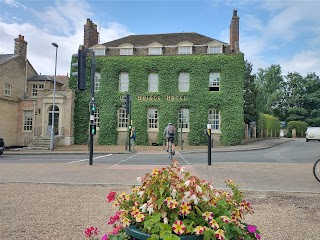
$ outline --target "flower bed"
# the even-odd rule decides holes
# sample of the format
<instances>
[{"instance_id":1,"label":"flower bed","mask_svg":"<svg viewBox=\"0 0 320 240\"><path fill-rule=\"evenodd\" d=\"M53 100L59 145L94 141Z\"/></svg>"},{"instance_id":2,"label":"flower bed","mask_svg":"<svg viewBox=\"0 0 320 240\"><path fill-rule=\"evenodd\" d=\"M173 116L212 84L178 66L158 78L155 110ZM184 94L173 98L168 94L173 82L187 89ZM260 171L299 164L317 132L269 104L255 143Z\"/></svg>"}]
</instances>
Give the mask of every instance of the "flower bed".
<instances>
[{"instance_id":1,"label":"flower bed","mask_svg":"<svg viewBox=\"0 0 320 240\"><path fill-rule=\"evenodd\" d=\"M243 193L238 190L238 186L231 180L225 181L231 191L226 191L214 189L211 183L192 175L188 172L174 159L170 166L159 169L155 169L150 173L146 174L143 178L138 178L140 185L132 188L130 193L122 193L110 192L107 198L109 202L113 202L113 206L117 208L116 214L110 217L108 224L114 225L113 231L107 233L102 236L101 240L122 240L131 238L130 231L124 231L130 226L135 226L140 231L149 235L148 239L153 240L163 239L164 240L179 240L184 236L193 235L198 236L202 236L204 240L217 239L221 240L228 239L260 239L259 232L254 225L250 225L244 222L244 216L248 213L253 213L250 203L245 200ZM99 232L96 228L92 227L86 230L85 234L87 238L94 239L98 236Z\"/></svg>"}]
</instances>

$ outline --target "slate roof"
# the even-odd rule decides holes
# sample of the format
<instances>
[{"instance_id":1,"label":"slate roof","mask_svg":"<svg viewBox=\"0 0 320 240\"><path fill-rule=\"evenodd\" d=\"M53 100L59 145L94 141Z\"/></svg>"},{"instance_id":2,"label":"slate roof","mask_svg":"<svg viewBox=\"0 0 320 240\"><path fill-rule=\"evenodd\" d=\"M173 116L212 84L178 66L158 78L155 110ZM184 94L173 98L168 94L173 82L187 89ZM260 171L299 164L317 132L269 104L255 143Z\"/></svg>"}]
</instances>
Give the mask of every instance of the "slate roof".
<instances>
[{"instance_id":1,"label":"slate roof","mask_svg":"<svg viewBox=\"0 0 320 240\"><path fill-rule=\"evenodd\" d=\"M32 76L32 77L27 80L29 81L54 81L54 77L52 76L53 77L46 75L36 75ZM57 76L56 81L57 82L61 84L64 84L64 82L60 81Z\"/></svg>"},{"instance_id":2,"label":"slate roof","mask_svg":"<svg viewBox=\"0 0 320 240\"><path fill-rule=\"evenodd\" d=\"M15 54L0 54L0 65L1 65L19 56Z\"/></svg>"},{"instance_id":3,"label":"slate roof","mask_svg":"<svg viewBox=\"0 0 320 240\"><path fill-rule=\"evenodd\" d=\"M191 42L196 45L203 45L213 41L221 42L219 43L224 44L228 44L217 40L200 34L193 32L189 32L191 33L178 33L158 34L136 35L129 35L129 36L112 41L102 44L108 47L117 47L122 44L127 43L129 43L135 46L146 46L154 42L160 43L164 46L172 45L176 45L180 42L184 41L188 41Z\"/></svg>"}]
</instances>

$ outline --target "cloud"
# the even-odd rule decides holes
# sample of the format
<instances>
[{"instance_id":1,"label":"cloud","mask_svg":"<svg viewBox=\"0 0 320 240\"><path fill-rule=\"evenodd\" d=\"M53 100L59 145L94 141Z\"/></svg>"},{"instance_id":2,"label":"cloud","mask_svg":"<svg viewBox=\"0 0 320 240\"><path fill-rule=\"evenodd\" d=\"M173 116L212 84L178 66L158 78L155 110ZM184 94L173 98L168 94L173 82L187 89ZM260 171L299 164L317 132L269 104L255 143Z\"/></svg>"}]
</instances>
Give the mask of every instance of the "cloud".
<instances>
[{"instance_id":1,"label":"cloud","mask_svg":"<svg viewBox=\"0 0 320 240\"><path fill-rule=\"evenodd\" d=\"M31 63L37 72L46 75L53 75L55 68L55 48L50 44L54 42L59 45L58 49L57 72L58 75L65 75L70 72L70 64L72 54L76 53L79 45L83 44L83 27L88 17L92 16L90 9L85 1L73 0L62 1L61 0L53 2L56 4L37 11L33 8L31 12L37 21L25 21L22 25L20 20L16 20L12 18L11 22L5 22L3 18L0 21L0 53L12 54L14 51L14 40L19 34L23 35L28 43L28 59ZM131 34L124 25L116 22L110 22L105 26L101 26L101 37L102 43ZM22 6L15 1L6 1L17 8Z\"/></svg>"}]
</instances>

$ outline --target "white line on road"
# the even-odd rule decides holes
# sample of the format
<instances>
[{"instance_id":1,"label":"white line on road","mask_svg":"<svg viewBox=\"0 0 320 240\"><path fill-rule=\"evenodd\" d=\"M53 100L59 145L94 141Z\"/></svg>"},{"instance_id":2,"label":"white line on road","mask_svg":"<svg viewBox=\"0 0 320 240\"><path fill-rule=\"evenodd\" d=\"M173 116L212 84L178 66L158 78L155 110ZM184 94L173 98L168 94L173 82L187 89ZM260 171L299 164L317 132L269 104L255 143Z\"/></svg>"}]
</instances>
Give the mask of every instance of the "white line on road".
<instances>
[{"instance_id":1,"label":"white line on road","mask_svg":"<svg viewBox=\"0 0 320 240\"><path fill-rule=\"evenodd\" d=\"M178 153L183 160L184 160L187 165L188 165L192 164L188 162L180 153L181 152Z\"/></svg>"},{"instance_id":2,"label":"white line on road","mask_svg":"<svg viewBox=\"0 0 320 240\"><path fill-rule=\"evenodd\" d=\"M137 155L137 153L129 157L128 158L121 161L114 165L118 165L122 163L123 162L125 162L131 158L132 158Z\"/></svg>"},{"instance_id":3,"label":"white line on road","mask_svg":"<svg viewBox=\"0 0 320 240\"><path fill-rule=\"evenodd\" d=\"M87 161L90 159L84 159L80 160L69 162L70 163L75 163L80 162ZM107 155L99 156L92 159L97 159L110 156L113 154L109 154Z\"/></svg>"}]
</instances>

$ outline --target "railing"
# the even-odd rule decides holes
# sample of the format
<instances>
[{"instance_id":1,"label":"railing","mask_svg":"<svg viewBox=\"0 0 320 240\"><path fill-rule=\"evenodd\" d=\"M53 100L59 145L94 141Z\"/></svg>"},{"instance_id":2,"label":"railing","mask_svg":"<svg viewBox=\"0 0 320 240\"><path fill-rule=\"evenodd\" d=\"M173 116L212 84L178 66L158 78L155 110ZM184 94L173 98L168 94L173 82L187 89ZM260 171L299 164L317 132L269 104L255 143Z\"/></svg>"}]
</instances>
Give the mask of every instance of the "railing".
<instances>
[{"instance_id":1,"label":"railing","mask_svg":"<svg viewBox=\"0 0 320 240\"><path fill-rule=\"evenodd\" d=\"M30 132L26 137L25 135L24 141L24 145L26 146L34 140L38 138L41 135L42 127L40 126L41 127L37 127L32 130L32 132Z\"/></svg>"}]
</instances>

